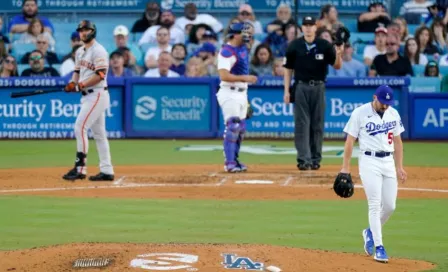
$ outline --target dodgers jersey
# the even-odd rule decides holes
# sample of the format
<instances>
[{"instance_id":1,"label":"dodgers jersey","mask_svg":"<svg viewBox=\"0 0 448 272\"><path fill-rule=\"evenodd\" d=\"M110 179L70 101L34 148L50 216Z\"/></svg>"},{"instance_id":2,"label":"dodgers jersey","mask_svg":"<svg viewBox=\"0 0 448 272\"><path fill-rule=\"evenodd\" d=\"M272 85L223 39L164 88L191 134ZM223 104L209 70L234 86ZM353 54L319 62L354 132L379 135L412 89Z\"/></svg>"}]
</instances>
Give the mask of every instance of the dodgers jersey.
<instances>
[{"instance_id":1,"label":"dodgers jersey","mask_svg":"<svg viewBox=\"0 0 448 272\"><path fill-rule=\"evenodd\" d=\"M372 151L376 152L381 151L390 152L394 152L394 146L393 137L401 134L404 130L404 129L401 119L397 110L391 107L386 110L383 115L383 118L374 110L371 101L355 109L344 129L344 132L349 134L359 140L360 151Z\"/></svg>"},{"instance_id":2,"label":"dodgers jersey","mask_svg":"<svg viewBox=\"0 0 448 272\"><path fill-rule=\"evenodd\" d=\"M83 82L95 74L97 70L105 69L105 78L95 85L88 87L93 89L98 88L103 88L107 86L107 77L109 66L109 60L108 53L102 45L95 41L92 46L86 49L85 46L80 47L76 52L75 57L75 71L79 69L80 73L79 82Z\"/></svg>"},{"instance_id":3,"label":"dodgers jersey","mask_svg":"<svg viewBox=\"0 0 448 272\"><path fill-rule=\"evenodd\" d=\"M236 75L249 75L249 51L246 45L244 44L238 47L231 46L230 44L224 44L221 49L218 56L217 65L217 69L224 69L230 71L231 74ZM231 82L221 81L220 87L234 87L248 89L248 83L244 82Z\"/></svg>"}]
</instances>

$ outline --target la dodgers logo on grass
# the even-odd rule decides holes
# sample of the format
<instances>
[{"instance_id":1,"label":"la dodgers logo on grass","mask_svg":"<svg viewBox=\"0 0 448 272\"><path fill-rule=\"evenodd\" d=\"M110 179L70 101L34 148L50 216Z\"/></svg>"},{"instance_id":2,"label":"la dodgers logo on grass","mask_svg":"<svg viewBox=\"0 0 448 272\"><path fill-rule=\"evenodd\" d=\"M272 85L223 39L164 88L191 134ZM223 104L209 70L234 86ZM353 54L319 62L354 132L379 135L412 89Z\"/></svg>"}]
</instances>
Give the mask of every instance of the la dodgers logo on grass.
<instances>
[{"instance_id":1,"label":"la dodgers logo on grass","mask_svg":"<svg viewBox=\"0 0 448 272\"><path fill-rule=\"evenodd\" d=\"M239 257L235 254L230 254L226 253L222 255L224 259L224 262L222 263L226 269L241 269L257 271L263 271L264 267L264 264L259 262L255 262L250 259L251 258L245 257Z\"/></svg>"}]
</instances>

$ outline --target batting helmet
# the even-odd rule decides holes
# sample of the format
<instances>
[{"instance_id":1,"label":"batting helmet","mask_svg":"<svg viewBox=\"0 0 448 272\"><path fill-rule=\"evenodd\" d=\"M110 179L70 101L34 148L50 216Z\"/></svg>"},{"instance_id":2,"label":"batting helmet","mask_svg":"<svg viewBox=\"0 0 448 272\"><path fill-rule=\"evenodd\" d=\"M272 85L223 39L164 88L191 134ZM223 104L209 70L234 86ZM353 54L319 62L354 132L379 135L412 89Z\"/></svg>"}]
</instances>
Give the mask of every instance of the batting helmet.
<instances>
[{"instance_id":1,"label":"batting helmet","mask_svg":"<svg viewBox=\"0 0 448 272\"><path fill-rule=\"evenodd\" d=\"M82 29L89 29L93 31L88 35L86 41L84 42L89 42L96 37L97 30L96 27L94 23L88 20L84 20L80 22L76 30L78 32Z\"/></svg>"}]
</instances>

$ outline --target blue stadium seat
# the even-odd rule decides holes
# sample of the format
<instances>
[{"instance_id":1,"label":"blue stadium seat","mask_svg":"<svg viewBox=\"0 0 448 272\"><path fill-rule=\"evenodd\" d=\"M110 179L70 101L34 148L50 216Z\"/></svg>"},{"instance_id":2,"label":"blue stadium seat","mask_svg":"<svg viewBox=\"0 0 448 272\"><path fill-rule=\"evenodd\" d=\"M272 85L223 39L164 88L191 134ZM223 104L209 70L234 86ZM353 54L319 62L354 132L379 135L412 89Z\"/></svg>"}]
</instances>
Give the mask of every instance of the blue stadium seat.
<instances>
[{"instance_id":1,"label":"blue stadium seat","mask_svg":"<svg viewBox=\"0 0 448 272\"><path fill-rule=\"evenodd\" d=\"M441 83L441 79L437 77L411 77L411 83L409 87L409 91L411 92L424 93L431 93L440 92Z\"/></svg>"},{"instance_id":2,"label":"blue stadium seat","mask_svg":"<svg viewBox=\"0 0 448 272\"><path fill-rule=\"evenodd\" d=\"M448 73L448 66L439 66L439 73L443 75L447 75Z\"/></svg>"},{"instance_id":3,"label":"blue stadium seat","mask_svg":"<svg viewBox=\"0 0 448 272\"><path fill-rule=\"evenodd\" d=\"M414 76L417 77L423 77L424 75L425 66L423 65L413 65L412 67L414 72Z\"/></svg>"},{"instance_id":4,"label":"blue stadium seat","mask_svg":"<svg viewBox=\"0 0 448 272\"><path fill-rule=\"evenodd\" d=\"M343 20L343 23L346 28L348 28L348 30L352 33L359 31L357 29L357 19L345 19L347 20Z\"/></svg>"},{"instance_id":5,"label":"blue stadium seat","mask_svg":"<svg viewBox=\"0 0 448 272\"><path fill-rule=\"evenodd\" d=\"M16 43L12 46L14 47L13 55L19 63L21 59L26 53L31 51L35 49L36 48L34 44L26 44L20 43Z\"/></svg>"},{"instance_id":6,"label":"blue stadium seat","mask_svg":"<svg viewBox=\"0 0 448 272\"><path fill-rule=\"evenodd\" d=\"M374 41L374 33L368 33L355 32L351 33L350 41L353 43L353 42L360 41L369 42Z\"/></svg>"},{"instance_id":7,"label":"blue stadium seat","mask_svg":"<svg viewBox=\"0 0 448 272\"><path fill-rule=\"evenodd\" d=\"M19 64L17 65L18 73L20 76L23 71L24 70L30 67L29 66L28 64Z\"/></svg>"},{"instance_id":8,"label":"blue stadium seat","mask_svg":"<svg viewBox=\"0 0 448 272\"><path fill-rule=\"evenodd\" d=\"M58 70L58 74L61 66L61 64L54 64L51 66L55 69L56 69L57 72Z\"/></svg>"},{"instance_id":9,"label":"blue stadium seat","mask_svg":"<svg viewBox=\"0 0 448 272\"><path fill-rule=\"evenodd\" d=\"M408 31L410 35L414 36L415 34L415 32L420 25L416 24L409 24L408 27Z\"/></svg>"},{"instance_id":10,"label":"blue stadium seat","mask_svg":"<svg viewBox=\"0 0 448 272\"><path fill-rule=\"evenodd\" d=\"M264 41L267 36L267 33L263 33L259 34L254 34L254 39L259 41L262 42Z\"/></svg>"}]
</instances>

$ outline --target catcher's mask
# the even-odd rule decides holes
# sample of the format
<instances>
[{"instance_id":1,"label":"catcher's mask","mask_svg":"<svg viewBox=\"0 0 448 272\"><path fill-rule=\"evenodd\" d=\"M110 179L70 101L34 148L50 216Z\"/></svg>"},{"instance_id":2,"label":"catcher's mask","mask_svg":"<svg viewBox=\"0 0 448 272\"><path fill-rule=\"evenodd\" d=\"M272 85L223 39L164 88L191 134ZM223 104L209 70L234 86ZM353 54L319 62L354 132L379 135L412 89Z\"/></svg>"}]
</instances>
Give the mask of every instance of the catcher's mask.
<instances>
[{"instance_id":1,"label":"catcher's mask","mask_svg":"<svg viewBox=\"0 0 448 272\"><path fill-rule=\"evenodd\" d=\"M247 22L240 22L238 23L234 23L229 26L229 28L227 36L228 38L232 38L235 34L241 34L244 43L248 43L251 41L252 37L251 28L253 27L251 23Z\"/></svg>"},{"instance_id":2,"label":"catcher's mask","mask_svg":"<svg viewBox=\"0 0 448 272\"><path fill-rule=\"evenodd\" d=\"M85 42L88 43L97 36L96 35L97 30L95 24L88 20L84 20L80 22L76 30L78 32L83 29L89 29L93 31L91 33L87 35L87 38Z\"/></svg>"}]
</instances>

